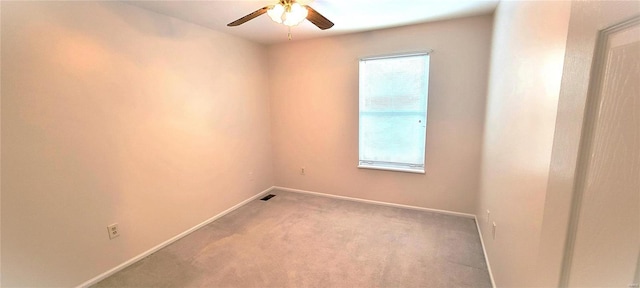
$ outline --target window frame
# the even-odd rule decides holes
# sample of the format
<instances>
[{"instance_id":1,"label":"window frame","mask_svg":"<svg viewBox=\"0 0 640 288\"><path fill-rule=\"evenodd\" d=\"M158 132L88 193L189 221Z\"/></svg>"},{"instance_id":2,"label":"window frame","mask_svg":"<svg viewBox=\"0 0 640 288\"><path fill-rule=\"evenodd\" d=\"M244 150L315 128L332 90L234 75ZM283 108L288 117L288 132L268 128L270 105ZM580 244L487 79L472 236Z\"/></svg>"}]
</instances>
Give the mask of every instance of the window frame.
<instances>
[{"instance_id":1,"label":"window frame","mask_svg":"<svg viewBox=\"0 0 640 288\"><path fill-rule=\"evenodd\" d=\"M428 50L426 51L390 54L359 58L358 63L358 75L359 77L358 88L358 163L357 168L362 169L368 169L388 171L413 173L420 174L426 174L426 155L428 115L428 108L431 59L431 54L434 50ZM427 65L426 74L426 84L425 107L424 140L423 138L424 149L422 165L414 165L410 164L380 161L369 161L360 159L361 157L361 129L362 131L361 122L361 116L362 82L363 76L361 71L363 62L366 61L388 59L410 57L414 57L416 56L426 56Z\"/></svg>"}]
</instances>

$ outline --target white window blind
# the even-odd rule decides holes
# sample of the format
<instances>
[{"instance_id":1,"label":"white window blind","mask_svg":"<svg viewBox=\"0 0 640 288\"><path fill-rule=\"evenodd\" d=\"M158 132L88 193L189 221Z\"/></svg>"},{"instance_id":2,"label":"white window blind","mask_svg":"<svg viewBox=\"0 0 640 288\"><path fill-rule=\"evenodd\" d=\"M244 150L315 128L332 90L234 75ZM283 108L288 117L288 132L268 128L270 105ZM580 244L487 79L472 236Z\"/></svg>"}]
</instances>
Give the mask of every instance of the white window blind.
<instances>
[{"instance_id":1,"label":"white window blind","mask_svg":"<svg viewBox=\"0 0 640 288\"><path fill-rule=\"evenodd\" d=\"M359 66L359 167L377 169L424 173L427 109L429 68L429 53L360 59Z\"/></svg>"}]
</instances>

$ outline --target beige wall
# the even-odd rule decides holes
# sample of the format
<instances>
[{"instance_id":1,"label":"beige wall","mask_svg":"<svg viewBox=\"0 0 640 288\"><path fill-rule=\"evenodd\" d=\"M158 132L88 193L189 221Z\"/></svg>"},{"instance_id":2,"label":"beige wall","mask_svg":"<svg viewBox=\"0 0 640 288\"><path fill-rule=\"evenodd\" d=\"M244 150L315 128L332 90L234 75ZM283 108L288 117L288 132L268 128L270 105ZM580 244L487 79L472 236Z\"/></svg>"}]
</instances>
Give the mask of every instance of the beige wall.
<instances>
[{"instance_id":1,"label":"beige wall","mask_svg":"<svg viewBox=\"0 0 640 288\"><path fill-rule=\"evenodd\" d=\"M270 118L267 88L266 52L262 46L121 3L92 2L36 3L2 2L2 112L2 276L3 286L74 286L98 275L273 185L270 139ZM122 235L110 242L105 226L118 221Z\"/></svg>"},{"instance_id":2,"label":"beige wall","mask_svg":"<svg viewBox=\"0 0 640 288\"><path fill-rule=\"evenodd\" d=\"M275 45L269 47L272 124L276 185L292 188L359 198L468 213L474 213L478 182L492 22L492 15L487 15L439 22ZM427 129L426 174L420 174L358 169L358 59L362 57L404 52L424 51L432 48ZM306 175L300 175L300 167L305 167Z\"/></svg>"},{"instance_id":3,"label":"beige wall","mask_svg":"<svg viewBox=\"0 0 640 288\"><path fill-rule=\"evenodd\" d=\"M532 286L535 276L535 269L545 198L563 63L570 8L570 2L507 1L500 3L495 14L491 59L481 176L481 187L476 211L497 286L504 287ZM491 222L496 222L495 240L492 236ZM486 209L491 210L491 219L487 221Z\"/></svg>"}]
</instances>

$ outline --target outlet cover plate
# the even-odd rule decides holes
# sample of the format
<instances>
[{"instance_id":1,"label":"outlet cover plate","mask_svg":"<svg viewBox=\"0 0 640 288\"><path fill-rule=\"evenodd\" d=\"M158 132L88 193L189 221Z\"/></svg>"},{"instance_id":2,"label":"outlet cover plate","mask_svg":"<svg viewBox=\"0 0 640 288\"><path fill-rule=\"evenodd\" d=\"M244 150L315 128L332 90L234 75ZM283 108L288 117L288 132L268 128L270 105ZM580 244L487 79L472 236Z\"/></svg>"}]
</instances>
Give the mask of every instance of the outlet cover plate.
<instances>
[{"instance_id":1,"label":"outlet cover plate","mask_svg":"<svg viewBox=\"0 0 640 288\"><path fill-rule=\"evenodd\" d=\"M118 224L116 223L110 225L108 225L107 228L109 234L109 238L112 239L113 239L120 236L119 230L118 228Z\"/></svg>"}]
</instances>

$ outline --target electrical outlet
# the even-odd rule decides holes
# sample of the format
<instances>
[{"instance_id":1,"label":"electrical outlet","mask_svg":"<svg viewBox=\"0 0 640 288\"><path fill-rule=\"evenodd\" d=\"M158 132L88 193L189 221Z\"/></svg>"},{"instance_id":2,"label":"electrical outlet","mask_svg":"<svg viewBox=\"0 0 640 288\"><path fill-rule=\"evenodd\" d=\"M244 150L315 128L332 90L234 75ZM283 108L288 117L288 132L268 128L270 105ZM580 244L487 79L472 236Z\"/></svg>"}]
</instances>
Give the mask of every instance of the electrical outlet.
<instances>
[{"instance_id":1,"label":"electrical outlet","mask_svg":"<svg viewBox=\"0 0 640 288\"><path fill-rule=\"evenodd\" d=\"M305 175L305 168L303 167L301 167L300 173L301 175Z\"/></svg>"},{"instance_id":2,"label":"electrical outlet","mask_svg":"<svg viewBox=\"0 0 640 288\"><path fill-rule=\"evenodd\" d=\"M113 223L115 224L108 225L107 228L109 234L109 238L112 239L116 238L116 237L120 236L119 230L118 227L118 223Z\"/></svg>"},{"instance_id":3,"label":"electrical outlet","mask_svg":"<svg viewBox=\"0 0 640 288\"><path fill-rule=\"evenodd\" d=\"M486 218L487 216L486 220L488 224L490 221L490 210L487 209L486 211L487 215Z\"/></svg>"},{"instance_id":4,"label":"electrical outlet","mask_svg":"<svg viewBox=\"0 0 640 288\"><path fill-rule=\"evenodd\" d=\"M496 228L497 226L495 222L493 222L492 229L492 235L494 240L495 240L496 232Z\"/></svg>"}]
</instances>

